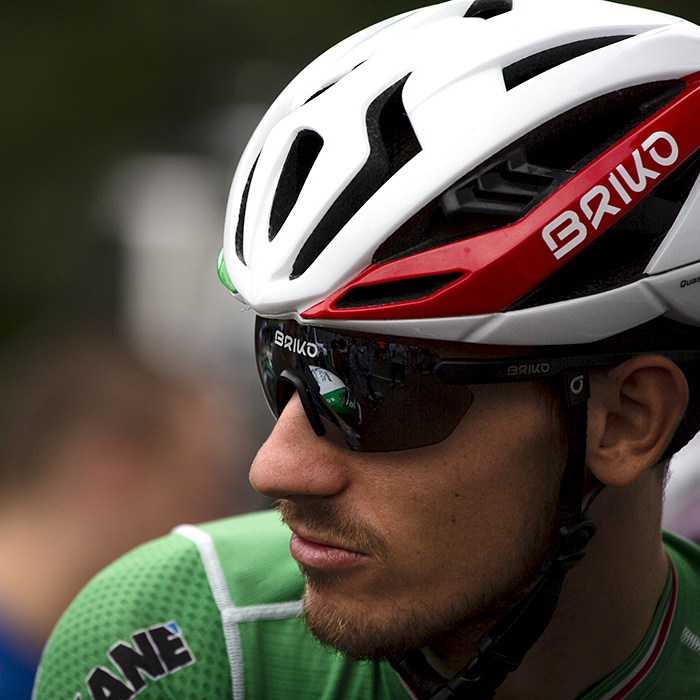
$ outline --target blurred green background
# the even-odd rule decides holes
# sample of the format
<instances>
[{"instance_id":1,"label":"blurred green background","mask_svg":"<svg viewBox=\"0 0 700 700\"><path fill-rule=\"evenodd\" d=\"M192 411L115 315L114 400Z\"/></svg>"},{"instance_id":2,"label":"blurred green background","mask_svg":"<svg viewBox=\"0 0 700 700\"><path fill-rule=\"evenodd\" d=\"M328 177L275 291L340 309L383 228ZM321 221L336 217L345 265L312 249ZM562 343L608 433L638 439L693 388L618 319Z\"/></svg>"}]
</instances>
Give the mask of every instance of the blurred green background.
<instances>
[{"instance_id":1,"label":"blurred green background","mask_svg":"<svg viewBox=\"0 0 700 700\"><path fill-rule=\"evenodd\" d=\"M97 205L105 174L126 155L136 153L185 153L213 156L206 129L216 111L237 104L267 105L295 72L324 49L364 26L417 6L408 0L295 0L123 0L119 3L82 0L58 3L45 0L10 1L0 4L0 133L2 173L0 199L0 343L37 318L59 320L76 316L117 315L122 293L123 248ZM673 13L700 22L700 4L695 0L646 0L637 4ZM229 182L236 164L233 157L223 165L223 178Z\"/></svg>"}]
</instances>

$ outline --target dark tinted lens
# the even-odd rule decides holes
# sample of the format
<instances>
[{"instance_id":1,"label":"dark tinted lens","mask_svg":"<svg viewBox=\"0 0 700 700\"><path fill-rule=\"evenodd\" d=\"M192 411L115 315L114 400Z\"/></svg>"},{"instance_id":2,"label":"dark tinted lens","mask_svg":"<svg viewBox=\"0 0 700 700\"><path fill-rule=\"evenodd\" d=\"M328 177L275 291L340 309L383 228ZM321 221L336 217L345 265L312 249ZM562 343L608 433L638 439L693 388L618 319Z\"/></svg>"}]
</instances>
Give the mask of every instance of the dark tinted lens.
<instances>
[{"instance_id":1,"label":"dark tinted lens","mask_svg":"<svg viewBox=\"0 0 700 700\"><path fill-rule=\"evenodd\" d=\"M355 337L297 324L292 321L257 319L257 352L258 368L266 399L277 418L294 390L287 385L290 372L305 382L320 417L342 434L348 446L363 451L390 451L430 445L445 439L455 428L471 404L474 396L466 386L450 386L439 380L433 371L440 358L428 349L417 346Z\"/></svg>"}]
</instances>

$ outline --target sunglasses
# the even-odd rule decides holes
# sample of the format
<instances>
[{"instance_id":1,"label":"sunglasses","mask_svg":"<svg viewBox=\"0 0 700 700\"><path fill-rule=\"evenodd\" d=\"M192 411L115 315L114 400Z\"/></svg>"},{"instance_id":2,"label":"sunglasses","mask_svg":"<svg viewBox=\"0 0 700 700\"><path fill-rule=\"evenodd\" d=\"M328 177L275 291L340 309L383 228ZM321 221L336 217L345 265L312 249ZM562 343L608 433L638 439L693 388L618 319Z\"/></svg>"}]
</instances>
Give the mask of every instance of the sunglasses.
<instances>
[{"instance_id":1,"label":"sunglasses","mask_svg":"<svg viewBox=\"0 0 700 700\"><path fill-rule=\"evenodd\" d=\"M469 385L545 380L561 376L566 405L573 406L588 399L588 367L613 367L640 352L554 357L459 358L442 356L438 350L414 340L368 337L301 324L294 321L256 317L256 361L265 397L274 417L278 418L294 392L298 394L309 422L317 435L326 437L355 451L372 452L393 451L428 446L442 441L452 433L472 405L475 396ZM683 351L653 351L676 361L698 359L698 350Z\"/></svg>"}]
</instances>

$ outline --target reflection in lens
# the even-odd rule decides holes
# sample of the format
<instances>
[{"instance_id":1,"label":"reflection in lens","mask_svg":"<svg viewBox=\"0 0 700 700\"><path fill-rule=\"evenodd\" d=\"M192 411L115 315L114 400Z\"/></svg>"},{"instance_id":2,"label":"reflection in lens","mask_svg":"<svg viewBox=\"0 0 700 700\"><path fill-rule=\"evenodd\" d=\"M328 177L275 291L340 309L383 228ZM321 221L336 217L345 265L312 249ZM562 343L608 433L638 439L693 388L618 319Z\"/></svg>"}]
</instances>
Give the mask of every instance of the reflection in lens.
<instances>
[{"instance_id":1,"label":"reflection in lens","mask_svg":"<svg viewBox=\"0 0 700 700\"><path fill-rule=\"evenodd\" d=\"M361 425L361 413L358 405L353 395L346 385L333 373L326 369L316 366L310 365L310 370L321 396L336 415L357 425Z\"/></svg>"}]
</instances>

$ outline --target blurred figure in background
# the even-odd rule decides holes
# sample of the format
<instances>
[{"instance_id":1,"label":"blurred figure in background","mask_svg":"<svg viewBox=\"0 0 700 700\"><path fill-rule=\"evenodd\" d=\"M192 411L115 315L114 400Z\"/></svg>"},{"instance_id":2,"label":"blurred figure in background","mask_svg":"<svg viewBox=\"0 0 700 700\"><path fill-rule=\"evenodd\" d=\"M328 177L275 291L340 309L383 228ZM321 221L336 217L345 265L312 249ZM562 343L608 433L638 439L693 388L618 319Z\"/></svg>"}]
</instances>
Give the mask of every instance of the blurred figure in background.
<instances>
[{"instance_id":1,"label":"blurred figure in background","mask_svg":"<svg viewBox=\"0 0 700 700\"><path fill-rule=\"evenodd\" d=\"M663 524L664 528L681 535L700 544L700 434L698 434L681 450L673 457L670 467L670 476L666 487L663 518Z\"/></svg>"},{"instance_id":2,"label":"blurred figure in background","mask_svg":"<svg viewBox=\"0 0 700 700\"><path fill-rule=\"evenodd\" d=\"M35 337L2 361L0 395L0 699L29 700L34 673L42 646L62 611L91 576L120 555L144 541L164 534L182 522L198 522L256 508L261 503L247 500L247 467L253 450L230 395L178 377L161 375L148 367L114 332L79 332L55 341Z\"/></svg>"}]
</instances>

